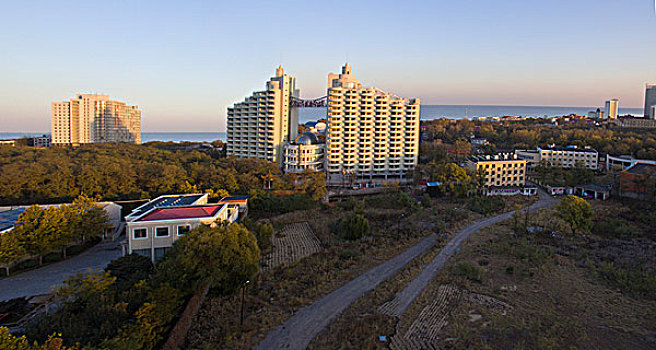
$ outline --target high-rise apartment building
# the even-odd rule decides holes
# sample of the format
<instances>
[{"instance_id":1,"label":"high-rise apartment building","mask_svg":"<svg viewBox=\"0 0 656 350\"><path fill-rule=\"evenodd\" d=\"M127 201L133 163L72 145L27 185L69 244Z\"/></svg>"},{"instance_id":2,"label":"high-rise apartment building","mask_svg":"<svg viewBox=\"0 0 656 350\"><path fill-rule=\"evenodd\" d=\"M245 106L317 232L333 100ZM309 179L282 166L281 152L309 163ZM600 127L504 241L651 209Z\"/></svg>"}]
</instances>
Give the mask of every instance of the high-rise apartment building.
<instances>
[{"instance_id":1,"label":"high-rise apartment building","mask_svg":"<svg viewBox=\"0 0 656 350\"><path fill-rule=\"evenodd\" d=\"M141 113L137 106L130 106L123 102L110 100L108 95L88 94L80 94L67 102L51 102L51 132L53 145L77 145L87 143L120 142L141 143Z\"/></svg>"},{"instance_id":2,"label":"high-rise apartment building","mask_svg":"<svg viewBox=\"0 0 656 350\"><path fill-rule=\"evenodd\" d=\"M605 102L605 111L608 119L617 119L617 118L619 114L619 100L617 99L612 99Z\"/></svg>"},{"instance_id":3,"label":"high-rise apartment building","mask_svg":"<svg viewBox=\"0 0 656 350\"><path fill-rule=\"evenodd\" d=\"M656 106L656 84L646 84L645 98L644 117L651 119L656 119L656 114L654 106Z\"/></svg>"},{"instance_id":4,"label":"high-rise apartment building","mask_svg":"<svg viewBox=\"0 0 656 350\"><path fill-rule=\"evenodd\" d=\"M363 88L361 83L351 73L351 67L346 63L339 75L330 73L328 77L327 115L328 120L326 169L329 183L335 184L344 183L344 178L355 179L361 182L369 182L378 179L404 179L418 162L420 99L404 99L374 88Z\"/></svg>"},{"instance_id":5,"label":"high-rise apartment building","mask_svg":"<svg viewBox=\"0 0 656 350\"><path fill-rule=\"evenodd\" d=\"M298 112L291 104L293 97L299 97L299 92L295 87L295 77L284 74L283 67L277 67L276 76L266 83L266 90L255 92L243 101L235 104L232 108L228 108L227 119L227 156L263 158L273 162L282 162L283 156L283 147L285 143L293 141L298 133Z\"/></svg>"}]
</instances>

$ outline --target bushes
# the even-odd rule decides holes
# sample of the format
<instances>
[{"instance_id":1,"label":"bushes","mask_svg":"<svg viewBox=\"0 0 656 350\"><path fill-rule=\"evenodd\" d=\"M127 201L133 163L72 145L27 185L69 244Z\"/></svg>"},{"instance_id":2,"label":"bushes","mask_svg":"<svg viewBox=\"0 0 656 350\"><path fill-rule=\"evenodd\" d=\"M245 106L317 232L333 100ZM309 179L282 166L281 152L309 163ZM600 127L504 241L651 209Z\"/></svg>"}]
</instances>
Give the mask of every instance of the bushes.
<instances>
[{"instance_id":1,"label":"bushes","mask_svg":"<svg viewBox=\"0 0 656 350\"><path fill-rule=\"evenodd\" d=\"M333 225L332 230L336 235L343 239L348 240L354 240L359 239L365 236L369 233L370 229L369 222L363 215L354 213L350 213L344 218Z\"/></svg>"},{"instance_id":2,"label":"bushes","mask_svg":"<svg viewBox=\"0 0 656 350\"><path fill-rule=\"evenodd\" d=\"M484 215L488 215L494 212L502 211L505 207L505 202L500 198L489 196L484 197L480 196L475 196L470 199L467 204L468 208L472 211Z\"/></svg>"},{"instance_id":3,"label":"bushes","mask_svg":"<svg viewBox=\"0 0 656 350\"><path fill-rule=\"evenodd\" d=\"M604 263L597 269L596 273L599 278L611 286L618 288L624 292L638 296L652 299L656 299L656 274L638 267L632 268L621 268L615 267L613 263Z\"/></svg>"},{"instance_id":4,"label":"bushes","mask_svg":"<svg viewBox=\"0 0 656 350\"><path fill-rule=\"evenodd\" d=\"M455 275L463 277L475 282L481 283L483 279L484 269L483 267L477 266L469 262L459 262L455 267Z\"/></svg>"},{"instance_id":5,"label":"bushes","mask_svg":"<svg viewBox=\"0 0 656 350\"><path fill-rule=\"evenodd\" d=\"M592 228L592 233L606 238L629 239L636 237L641 231L638 227L623 220L614 218L609 220L599 221L595 222Z\"/></svg>"},{"instance_id":6,"label":"bushes","mask_svg":"<svg viewBox=\"0 0 656 350\"><path fill-rule=\"evenodd\" d=\"M365 202L365 206L369 208L401 209L417 208L419 203L415 200L407 193L397 189L394 189L389 191L382 194L366 197Z\"/></svg>"},{"instance_id":7,"label":"bushes","mask_svg":"<svg viewBox=\"0 0 656 350\"><path fill-rule=\"evenodd\" d=\"M318 203L309 196L305 194L294 194L280 197L268 195L254 198L250 201L252 210L265 212L273 214L282 214L294 211L311 209L317 207Z\"/></svg>"},{"instance_id":8,"label":"bushes","mask_svg":"<svg viewBox=\"0 0 656 350\"><path fill-rule=\"evenodd\" d=\"M246 228L238 224L212 228L201 226L178 240L154 268L149 258L131 254L111 262L104 272L81 273L68 279L58 294L61 305L55 314L45 315L35 325L28 328L26 334L31 339L44 340L54 332L61 333L66 344L79 343L86 348L99 347L103 349L152 349L158 346L189 295L204 281L211 280L218 290L225 293L232 292L258 271L259 251L255 238Z\"/></svg>"}]
</instances>

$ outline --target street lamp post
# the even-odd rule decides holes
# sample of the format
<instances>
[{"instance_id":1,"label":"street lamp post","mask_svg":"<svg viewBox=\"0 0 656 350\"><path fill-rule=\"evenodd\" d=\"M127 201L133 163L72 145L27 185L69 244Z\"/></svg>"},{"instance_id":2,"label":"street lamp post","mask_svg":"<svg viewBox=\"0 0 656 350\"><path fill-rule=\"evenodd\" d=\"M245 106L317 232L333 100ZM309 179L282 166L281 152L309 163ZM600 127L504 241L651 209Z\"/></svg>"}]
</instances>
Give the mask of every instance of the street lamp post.
<instances>
[{"instance_id":1,"label":"street lamp post","mask_svg":"<svg viewBox=\"0 0 656 350\"><path fill-rule=\"evenodd\" d=\"M247 280L244 284L242 288L242 297L241 308L240 325L243 325L244 316L244 312L245 294L245 290L248 283L249 285L250 281L251 280Z\"/></svg>"},{"instance_id":2,"label":"street lamp post","mask_svg":"<svg viewBox=\"0 0 656 350\"><path fill-rule=\"evenodd\" d=\"M404 216L404 214L401 214L398 219L397 224L397 242L400 238L400 223Z\"/></svg>"}]
</instances>

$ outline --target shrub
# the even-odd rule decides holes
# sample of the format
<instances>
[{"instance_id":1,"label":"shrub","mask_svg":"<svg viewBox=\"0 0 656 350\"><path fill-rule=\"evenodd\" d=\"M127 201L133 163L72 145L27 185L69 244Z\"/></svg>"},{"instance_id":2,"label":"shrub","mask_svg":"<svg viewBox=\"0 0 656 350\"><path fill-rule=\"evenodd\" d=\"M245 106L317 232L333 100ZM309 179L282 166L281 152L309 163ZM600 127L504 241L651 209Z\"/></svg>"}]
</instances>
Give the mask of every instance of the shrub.
<instances>
[{"instance_id":1,"label":"shrub","mask_svg":"<svg viewBox=\"0 0 656 350\"><path fill-rule=\"evenodd\" d=\"M595 222L592 228L592 233L604 237L609 238L630 239L637 236L641 230L634 225L620 219L609 219L607 220Z\"/></svg>"},{"instance_id":2,"label":"shrub","mask_svg":"<svg viewBox=\"0 0 656 350\"><path fill-rule=\"evenodd\" d=\"M489 196L476 196L471 198L468 202L467 207L472 211L484 215L488 215L494 212L500 211L505 208L505 202L501 198Z\"/></svg>"},{"instance_id":3,"label":"shrub","mask_svg":"<svg viewBox=\"0 0 656 350\"><path fill-rule=\"evenodd\" d=\"M608 284L630 294L652 299L656 298L656 274L648 272L641 268L616 268L613 263L604 263L597 269L596 273L599 278Z\"/></svg>"},{"instance_id":4,"label":"shrub","mask_svg":"<svg viewBox=\"0 0 656 350\"><path fill-rule=\"evenodd\" d=\"M477 266L471 263L467 262L461 262L456 265L455 270L455 274L458 276L464 277L472 281L476 282L481 283L483 279L484 270L483 267Z\"/></svg>"},{"instance_id":5,"label":"shrub","mask_svg":"<svg viewBox=\"0 0 656 350\"><path fill-rule=\"evenodd\" d=\"M266 223L258 223L256 226L254 231L258 246L261 251L266 251L271 248L272 242L272 237L274 233L274 228L272 224Z\"/></svg>"},{"instance_id":6,"label":"shrub","mask_svg":"<svg viewBox=\"0 0 656 350\"><path fill-rule=\"evenodd\" d=\"M347 240L354 240L359 239L365 236L369 233L370 227L369 222L362 214L351 213L343 219L333 226L333 229L340 238Z\"/></svg>"}]
</instances>

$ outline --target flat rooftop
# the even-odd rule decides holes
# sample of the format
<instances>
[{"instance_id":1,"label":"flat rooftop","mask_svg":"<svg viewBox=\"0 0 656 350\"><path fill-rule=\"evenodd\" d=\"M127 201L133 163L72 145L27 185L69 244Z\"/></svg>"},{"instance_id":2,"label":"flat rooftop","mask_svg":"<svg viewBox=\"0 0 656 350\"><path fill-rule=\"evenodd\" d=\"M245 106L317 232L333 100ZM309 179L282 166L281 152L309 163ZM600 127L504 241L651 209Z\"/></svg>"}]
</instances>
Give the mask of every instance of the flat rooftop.
<instances>
[{"instance_id":1,"label":"flat rooftop","mask_svg":"<svg viewBox=\"0 0 656 350\"><path fill-rule=\"evenodd\" d=\"M644 163L635 163L634 165L626 169L625 172L635 174L645 175L646 174L652 174L656 173L656 165L652 164Z\"/></svg>"},{"instance_id":2,"label":"flat rooftop","mask_svg":"<svg viewBox=\"0 0 656 350\"><path fill-rule=\"evenodd\" d=\"M172 207L187 206L192 205L200 199L206 195L204 194L186 194L184 195L172 195L162 196L155 199L133 210L128 216L137 217L155 208L162 207Z\"/></svg>"},{"instance_id":3,"label":"flat rooftop","mask_svg":"<svg viewBox=\"0 0 656 350\"><path fill-rule=\"evenodd\" d=\"M137 222L158 221L168 220L187 219L210 218L216 215L224 205L222 204L216 204L212 205L206 205L182 207L156 208L144 216L136 220Z\"/></svg>"},{"instance_id":4,"label":"flat rooftop","mask_svg":"<svg viewBox=\"0 0 656 350\"><path fill-rule=\"evenodd\" d=\"M0 213L0 233L15 226L19 216L25 211L25 208L18 208L16 209L8 210Z\"/></svg>"},{"instance_id":5,"label":"flat rooftop","mask_svg":"<svg viewBox=\"0 0 656 350\"><path fill-rule=\"evenodd\" d=\"M548 151L563 151L578 152L599 153L595 150L590 148L580 148L572 147L560 146L557 146L553 147L538 147L539 150Z\"/></svg>"},{"instance_id":6,"label":"flat rooftop","mask_svg":"<svg viewBox=\"0 0 656 350\"><path fill-rule=\"evenodd\" d=\"M243 195L239 196L231 196L223 197L220 201L220 202L237 201L244 201L248 199L248 196L246 195Z\"/></svg>"}]
</instances>

